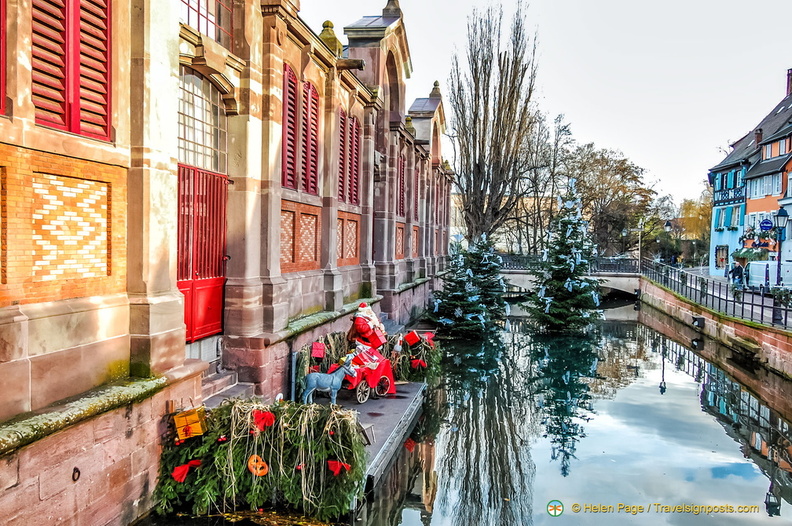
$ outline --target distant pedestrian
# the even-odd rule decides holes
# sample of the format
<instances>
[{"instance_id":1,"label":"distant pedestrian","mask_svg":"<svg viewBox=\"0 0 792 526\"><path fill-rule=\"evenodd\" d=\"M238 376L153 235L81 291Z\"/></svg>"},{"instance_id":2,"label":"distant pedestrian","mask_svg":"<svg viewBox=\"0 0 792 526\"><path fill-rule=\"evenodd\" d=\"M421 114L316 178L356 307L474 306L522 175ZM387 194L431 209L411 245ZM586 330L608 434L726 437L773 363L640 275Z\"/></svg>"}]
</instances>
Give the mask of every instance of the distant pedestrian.
<instances>
[{"instance_id":1,"label":"distant pedestrian","mask_svg":"<svg viewBox=\"0 0 792 526\"><path fill-rule=\"evenodd\" d=\"M732 279L733 283L736 288L742 288L743 285L744 269L738 260L736 261L734 266L729 272L729 274Z\"/></svg>"}]
</instances>

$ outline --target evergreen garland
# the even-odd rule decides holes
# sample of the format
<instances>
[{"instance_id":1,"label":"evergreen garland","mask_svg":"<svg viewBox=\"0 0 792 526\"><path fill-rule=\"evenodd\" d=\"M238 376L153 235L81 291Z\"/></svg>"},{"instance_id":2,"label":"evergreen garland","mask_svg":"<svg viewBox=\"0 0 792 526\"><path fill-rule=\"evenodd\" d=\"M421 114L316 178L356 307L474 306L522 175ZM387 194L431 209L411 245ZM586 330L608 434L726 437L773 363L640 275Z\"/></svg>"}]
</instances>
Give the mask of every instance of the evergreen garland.
<instances>
[{"instance_id":1,"label":"evergreen garland","mask_svg":"<svg viewBox=\"0 0 792 526\"><path fill-rule=\"evenodd\" d=\"M558 198L558 212L550 223L548 245L538 265L532 271L536 278L536 292L525 305L540 332L553 333L581 332L595 319L599 318L599 312L595 309L599 306L600 290L600 281L590 277L591 262L596 255L596 249L587 231L587 224L582 217L582 207L572 178L564 196Z\"/></svg>"},{"instance_id":2,"label":"evergreen garland","mask_svg":"<svg viewBox=\"0 0 792 526\"><path fill-rule=\"evenodd\" d=\"M333 520L349 512L354 500L362 495L366 460L365 446L356 424L356 412L336 409L316 404L281 403L265 406L255 401L227 400L218 408L207 413L207 432L176 445L173 429L165 436L159 480L154 495L157 513L163 514L185 509L196 515L235 510L239 508L257 510L263 507L286 507L325 521ZM258 455L268 464L269 473L258 477L247 468L251 455ZM200 465L190 470L184 482L179 482L171 475L175 467L200 459ZM274 421L271 425L256 425L256 411L273 413ZM350 466L334 476L327 461L337 461Z\"/></svg>"}]
</instances>

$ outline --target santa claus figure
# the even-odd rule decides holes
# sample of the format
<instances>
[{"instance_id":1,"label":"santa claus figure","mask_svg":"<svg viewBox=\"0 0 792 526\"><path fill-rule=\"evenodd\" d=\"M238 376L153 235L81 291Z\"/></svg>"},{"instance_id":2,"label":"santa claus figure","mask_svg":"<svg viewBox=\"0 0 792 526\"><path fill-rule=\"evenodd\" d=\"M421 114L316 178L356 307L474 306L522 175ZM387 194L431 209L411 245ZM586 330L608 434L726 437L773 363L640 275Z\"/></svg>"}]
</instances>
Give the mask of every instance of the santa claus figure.
<instances>
[{"instance_id":1,"label":"santa claus figure","mask_svg":"<svg viewBox=\"0 0 792 526\"><path fill-rule=\"evenodd\" d=\"M358 309L353 318L353 322L347 336L350 341L357 341L365 344L375 349L380 347L385 341L385 331L382 323L371 307L364 302L359 305Z\"/></svg>"}]
</instances>

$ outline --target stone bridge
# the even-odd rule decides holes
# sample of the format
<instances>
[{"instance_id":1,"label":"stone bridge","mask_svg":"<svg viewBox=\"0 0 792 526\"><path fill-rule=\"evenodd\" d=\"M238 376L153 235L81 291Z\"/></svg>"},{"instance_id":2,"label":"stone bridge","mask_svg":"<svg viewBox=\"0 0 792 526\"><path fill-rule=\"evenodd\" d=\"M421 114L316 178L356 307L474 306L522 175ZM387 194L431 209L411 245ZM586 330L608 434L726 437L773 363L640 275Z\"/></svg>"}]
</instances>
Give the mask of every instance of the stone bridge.
<instances>
[{"instance_id":1,"label":"stone bridge","mask_svg":"<svg viewBox=\"0 0 792 526\"><path fill-rule=\"evenodd\" d=\"M634 294L639 288L640 275L638 271L638 260L625 258L597 258L592 266L592 277L600 279L602 283L603 292L606 293L610 290L616 290L630 294ZM503 263L501 274L509 283L509 290L513 293L519 293L532 290L535 279L530 270L536 266L537 256L511 255L502 255Z\"/></svg>"}]
</instances>

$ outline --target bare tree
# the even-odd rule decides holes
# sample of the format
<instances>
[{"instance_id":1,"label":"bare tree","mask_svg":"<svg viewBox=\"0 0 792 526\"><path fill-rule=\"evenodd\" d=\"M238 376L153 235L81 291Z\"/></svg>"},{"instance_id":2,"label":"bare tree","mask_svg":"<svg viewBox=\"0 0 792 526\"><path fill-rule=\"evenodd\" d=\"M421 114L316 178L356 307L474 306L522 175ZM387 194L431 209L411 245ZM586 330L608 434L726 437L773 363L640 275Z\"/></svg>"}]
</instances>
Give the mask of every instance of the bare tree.
<instances>
[{"instance_id":1,"label":"bare tree","mask_svg":"<svg viewBox=\"0 0 792 526\"><path fill-rule=\"evenodd\" d=\"M518 1L508 34L504 40L502 28L503 10L501 6L491 6L481 11L475 9L468 20L465 64L461 62L458 54L453 57L449 84L450 89L449 104L451 111L452 138L455 146L455 184L459 192L467 238L470 242L482 234L493 235L505 221L521 198L524 178L532 162L532 140L535 132L538 112L532 100L535 86L536 70L536 40L529 35L522 2Z\"/></svg>"}]
</instances>

